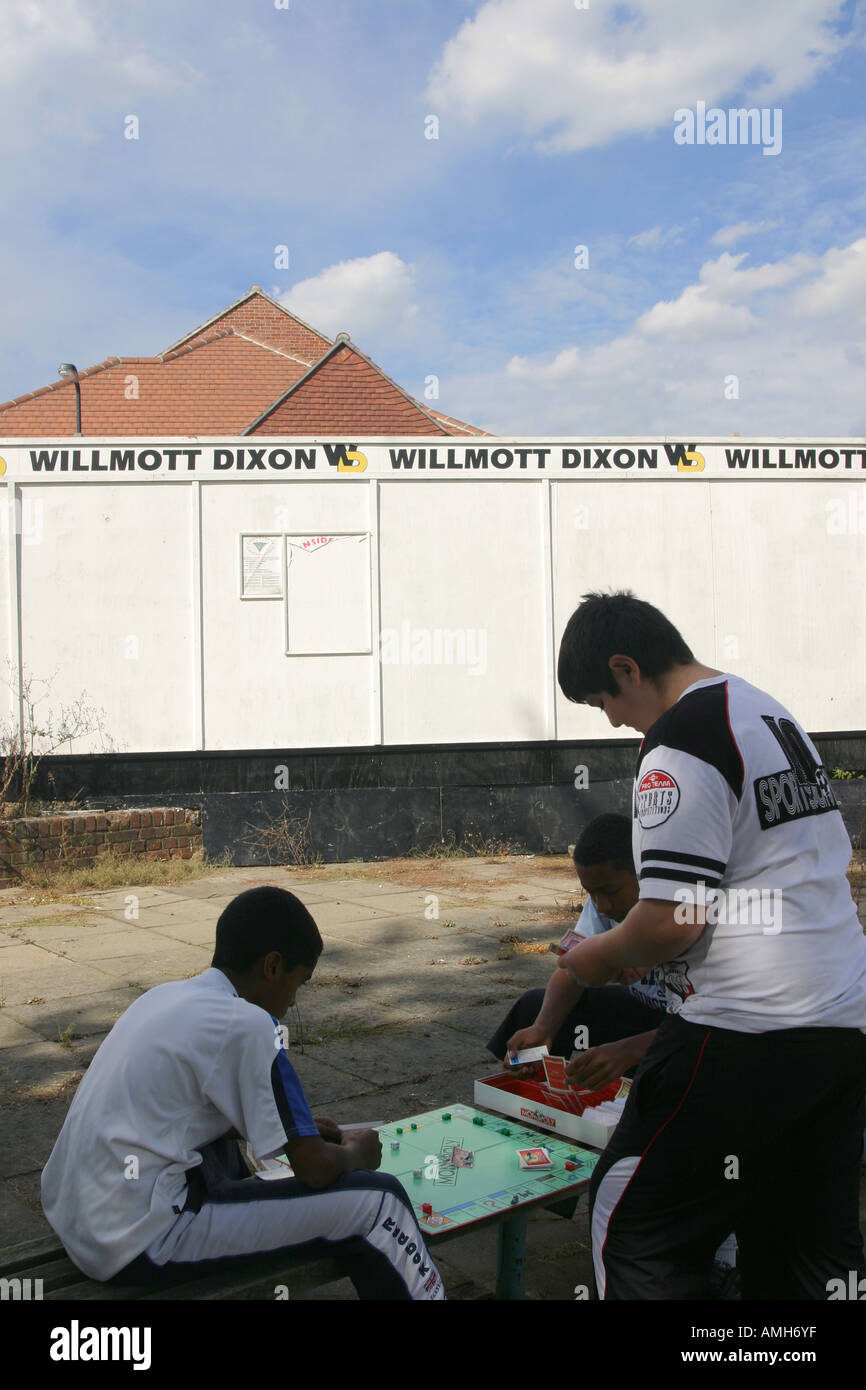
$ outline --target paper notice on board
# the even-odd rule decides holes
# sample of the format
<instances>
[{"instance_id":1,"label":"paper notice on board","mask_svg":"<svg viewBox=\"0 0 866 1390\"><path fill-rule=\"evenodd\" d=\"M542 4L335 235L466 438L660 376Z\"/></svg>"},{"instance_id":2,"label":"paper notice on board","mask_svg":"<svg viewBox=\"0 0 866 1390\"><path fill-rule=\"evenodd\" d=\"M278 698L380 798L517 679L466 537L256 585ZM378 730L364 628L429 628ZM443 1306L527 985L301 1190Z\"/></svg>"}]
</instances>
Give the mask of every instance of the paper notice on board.
<instances>
[{"instance_id":1,"label":"paper notice on board","mask_svg":"<svg viewBox=\"0 0 866 1390\"><path fill-rule=\"evenodd\" d=\"M242 597L282 597L283 590L282 581L281 542L280 537L244 536L242 550Z\"/></svg>"}]
</instances>

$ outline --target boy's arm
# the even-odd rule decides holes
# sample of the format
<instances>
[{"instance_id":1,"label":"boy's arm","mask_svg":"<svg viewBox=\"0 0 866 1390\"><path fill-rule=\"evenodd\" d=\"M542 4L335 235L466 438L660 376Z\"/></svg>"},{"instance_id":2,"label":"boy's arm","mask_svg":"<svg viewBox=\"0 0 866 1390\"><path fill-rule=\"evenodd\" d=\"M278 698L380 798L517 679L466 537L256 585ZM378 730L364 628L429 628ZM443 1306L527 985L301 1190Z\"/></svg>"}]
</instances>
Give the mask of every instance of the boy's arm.
<instances>
[{"instance_id":1,"label":"boy's arm","mask_svg":"<svg viewBox=\"0 0 866 1390\"><path fill-rule=\"evenodd\" d=\"M548 984L539 1013L534 1024L515 1033L508 1041L508 1051L511 1055L524 1048L542 1045L551 1046L554 1038L569 1011L578 1003L584 987L563 971L555 970Z\"/></svg>"},{"instance_id":2,"label":"boy's arm","mask_svg":"<svg viewBox=\"0 0 866 1390\"><path fill-rule=\"evenodd\" d=\"M691 924L676 920L683 915L678 903L648 897L640 899L619 924L604 934L590 938L561 956L558 963L559 969L568 972L576 983L586 985L604 985L626 967L640 967L647 969L682 955L697 941L704 929L705 917L703 910L697 910L693 915L698 919Z\"/></svg>"},{"instance_id":3,"label":"boy's arm","mask_svg":"<svg viewBox=\"0 0 866 1390\"><path fill-rule=\"evenodd\" d=\"M286 1153L298 1180L316 1191L327 1187L345 1173L362 1169L376 1170L380 1166L382 1154L381 1143L376 1130L362 1130L343 1135L339 1144L316 1137L301 1137L286 1144Z\"/></svg>"}]
</instances>

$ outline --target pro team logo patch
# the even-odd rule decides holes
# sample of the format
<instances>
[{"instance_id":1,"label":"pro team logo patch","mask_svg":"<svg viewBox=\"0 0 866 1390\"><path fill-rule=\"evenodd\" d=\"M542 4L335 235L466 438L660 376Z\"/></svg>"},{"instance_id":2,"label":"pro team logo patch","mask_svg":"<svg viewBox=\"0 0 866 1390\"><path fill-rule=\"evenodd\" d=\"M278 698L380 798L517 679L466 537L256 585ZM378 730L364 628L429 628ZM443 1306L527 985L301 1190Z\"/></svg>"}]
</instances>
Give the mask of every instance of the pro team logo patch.
<instances>
[{"instance_id":1,"label":"pro team logo patch","mask_svg":"<svg viewBox=\"0 0 866 1390\"><path fill-rule=\"evenodd\" d=\"M654 828L668 819L677 808L680 797L680 790L674 778L666 772L654 770L644 774L636 790L638 820L643 828Z\"/></svg>"}]
</instances>

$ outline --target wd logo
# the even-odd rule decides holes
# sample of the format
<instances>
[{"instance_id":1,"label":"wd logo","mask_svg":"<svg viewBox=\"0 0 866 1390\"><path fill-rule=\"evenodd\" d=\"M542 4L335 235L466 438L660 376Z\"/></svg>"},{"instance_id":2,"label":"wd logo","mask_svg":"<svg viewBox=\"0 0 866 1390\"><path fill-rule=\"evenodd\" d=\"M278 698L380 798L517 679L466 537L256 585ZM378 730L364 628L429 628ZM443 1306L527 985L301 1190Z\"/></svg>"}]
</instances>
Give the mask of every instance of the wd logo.
<instances>
[{"instance_id":1,"label":"wd logo","mask_svg":"<svg viewBox=\"0 0 866 1390\"><path fill-rule=\"evenodd\" d=\"M676 467L679 472L690 473L702 472L707 464L703 453L697 452L694 443L687 446L680 444L665 444L664 448L669 464Z\"/></svg>"},{"instance_id":2,"label":"wd logo","mask_svg":"<svg viewBox=\"0 0 866 1390\"><path fill-rule=\"evenodd\" d=\"M339 472L360 473L366 470L368 462L366 455L356 449L355 444L350 444L348 448L341 444L331 445L325 444L324 448L329 466L336 467Z\"/></svg>"}]
</instances>

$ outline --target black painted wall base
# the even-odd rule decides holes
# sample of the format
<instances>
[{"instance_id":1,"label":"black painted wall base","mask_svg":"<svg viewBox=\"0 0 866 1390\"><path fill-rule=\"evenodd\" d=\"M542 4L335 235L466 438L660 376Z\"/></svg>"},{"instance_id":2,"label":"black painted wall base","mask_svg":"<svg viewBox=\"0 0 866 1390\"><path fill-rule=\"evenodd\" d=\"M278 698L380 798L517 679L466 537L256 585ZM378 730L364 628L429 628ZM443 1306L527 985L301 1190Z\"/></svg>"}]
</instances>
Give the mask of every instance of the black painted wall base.
<instances>
[{"instance_id":1,"label":"black painted wall base","mask_svg":"<svg viewBox=\"0 0 866 1390\"><path fill-rule=\"evenodd\" d=\"M286 863L317 857L326 862L385 858L449 842L477 847L479 842L506 842L519 851L564 853L586 823L604 810L630 813L631 785L640 740L563 743L485 744L287 751L269 750L218 752L79 755L45 758L40 766L35 795L68 800L82 796L85 805L110 809L148 805L201 807L204 853L216 857L228 849L235 865ZM836 768L866 771L866 732L812 736L830 773ZM832 781L854 847L866 845L866 778ZM575 787L575 768L585 768L585 788ZM285 821L283 839L279 841L280 819Z\"/></svg>"}]
</instances>

